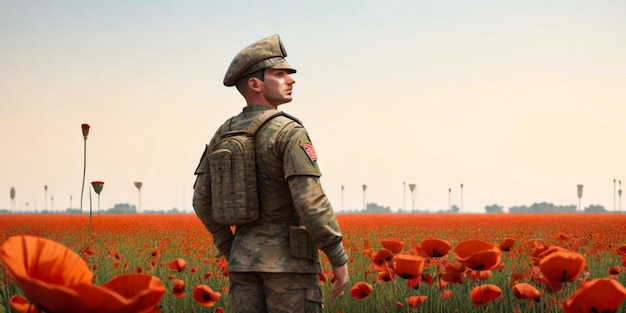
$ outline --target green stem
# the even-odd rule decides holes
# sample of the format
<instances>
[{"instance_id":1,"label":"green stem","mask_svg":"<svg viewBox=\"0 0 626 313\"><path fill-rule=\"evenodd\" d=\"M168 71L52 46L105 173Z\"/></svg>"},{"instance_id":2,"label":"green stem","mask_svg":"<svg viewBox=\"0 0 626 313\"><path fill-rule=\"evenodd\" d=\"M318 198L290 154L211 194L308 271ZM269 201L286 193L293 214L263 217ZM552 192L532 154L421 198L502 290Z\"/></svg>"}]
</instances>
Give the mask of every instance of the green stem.
<instances>
[{"instance_id":1,"label":"green stem","mask_svg":"<svg viewBox=\"0 0 626 313\"><path fill-rule=\"evenodd\" d=\"M80 205L80 211L82 215L83 209L83 197L85 181L86 171L86 142L87 138L85 136L84 141L84 151L83 174L81 190Z\"/></svg>"},{"instance_id":2,"label":"green stem","mask_svg":"<svg viewBox=\"0 0 626 313\"><path fill-rule=\"evenodd\" d=\"M90 188L89 195L89 202L90 206L89 207L90 211L89 212L88 229L88 238L90 235L90 229L92 213L92 197L91 190Z\"/></svg>"},{"instance_id":3,"label":"green stem","mask_svg":"<svg viewBox=\"0 0 626 313\"><path fill-rule=\"evenodd\" d=\"M6 311L7 312L11 312L9 311L11 307L9 301L10 297L9 296L10 292L9 291L9 283L8 274L8 270L5 270L4 266L0 266L0 271L1 269L3 273L6 273L2 276L4 277L3 282L4 282L2 298L2 306L0 306L0 308L3 307Z\"/></svg>"}]
</instances>

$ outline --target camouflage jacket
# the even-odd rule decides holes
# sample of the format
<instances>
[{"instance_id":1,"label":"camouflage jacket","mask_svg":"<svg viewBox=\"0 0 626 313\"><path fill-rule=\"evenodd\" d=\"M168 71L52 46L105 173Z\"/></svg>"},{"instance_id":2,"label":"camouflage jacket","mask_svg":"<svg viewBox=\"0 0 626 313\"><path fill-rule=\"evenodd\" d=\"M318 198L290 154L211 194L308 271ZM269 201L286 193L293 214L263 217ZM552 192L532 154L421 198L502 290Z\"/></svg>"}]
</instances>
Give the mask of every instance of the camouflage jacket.
<instances>
[{"instance_id":1,"label":"camouflage jacket","mask_svg":"<svg viewBox=\"0 0 626 313\"><path fill-rule=\"evenodd\" d=\"M347 257L342 244L342 238L334 211L320 184L319 178L321 174L317 164L317 159L306 129L299 123L285 116L278 116L269 121L257 132L256 149L258 189L261 206L261 217L256 221L236 228L233 233L230 227L215 222L211 217L211 189L208 174L198 174L195 182L193 204L197 214L211 234L219 251L227 257L229 271L290 272L314 273L321 271L318 256L313 260L293 257L290 252L290 226L304 225L315 247L321 249L327 256L332 265L339 266L347 263ZM232 120L231 129L245 129L256 116L269 108L261 106L248 106Z\"/></svg>"}]
</instances>

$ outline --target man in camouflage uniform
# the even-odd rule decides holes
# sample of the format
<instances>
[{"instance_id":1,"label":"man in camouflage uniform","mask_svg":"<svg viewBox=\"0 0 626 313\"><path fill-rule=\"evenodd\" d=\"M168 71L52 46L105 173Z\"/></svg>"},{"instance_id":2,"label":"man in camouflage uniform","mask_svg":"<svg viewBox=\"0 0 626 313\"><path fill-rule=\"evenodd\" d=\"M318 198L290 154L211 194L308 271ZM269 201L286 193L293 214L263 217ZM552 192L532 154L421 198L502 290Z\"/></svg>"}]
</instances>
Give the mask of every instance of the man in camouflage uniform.
<instances>
[{"instance_id":1,"label":"man in camouflage uniform","mask_svg":"<svg viewBox=\"0 0 626 313\"><path fill-rule=\"evenodd\" d=\"M197 171L193 204L196 213L213 236L214 244L227 259L230 279L229 312L322 312L323 298L317 274L321 271L318 248L324 252L331 263L336 280L331 299L341 296L348 282L347 257L342 244L342 238L334 211L320 184L320 173L315 152L305 128L294 118L281 115L270 120L258 130L255 141L259 200L261 205L261 217L254 222L237 227L233 234L229 226L217 223L211 216L211 190L209 173L201 164ZM231 130L244 129L260 114L292 100L292 92L295 81L290 75L296 72L285 60L286 52L277 34L258 41L245 48L235 56L224 78L224 86L235 86L247 102L247 106L231 120ZM290 250L290 245L297 239L301 245L303 231L310 247L308 255Z\"/></svg>"}]
</instances>

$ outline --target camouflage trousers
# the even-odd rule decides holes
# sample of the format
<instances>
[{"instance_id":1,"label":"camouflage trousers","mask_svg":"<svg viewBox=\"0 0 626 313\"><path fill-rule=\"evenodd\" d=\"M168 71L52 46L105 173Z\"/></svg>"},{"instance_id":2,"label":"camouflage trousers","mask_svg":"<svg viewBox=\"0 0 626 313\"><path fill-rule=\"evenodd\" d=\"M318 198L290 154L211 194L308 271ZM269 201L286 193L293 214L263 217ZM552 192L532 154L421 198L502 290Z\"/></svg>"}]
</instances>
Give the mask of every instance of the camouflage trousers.
<instances>
[{"instance_id":1,"label":"camouflage trousers","mask_svg":"<svg viewBox=\"0 0 626 313\"><path fill-rule=\"evenodd\" d=\"M229 272L230 288L228 296L229 308L228 313L321 313L323 309L323 298L317 274L313 273L275 273L253 272Z\"/></svg>"}]
</instances>

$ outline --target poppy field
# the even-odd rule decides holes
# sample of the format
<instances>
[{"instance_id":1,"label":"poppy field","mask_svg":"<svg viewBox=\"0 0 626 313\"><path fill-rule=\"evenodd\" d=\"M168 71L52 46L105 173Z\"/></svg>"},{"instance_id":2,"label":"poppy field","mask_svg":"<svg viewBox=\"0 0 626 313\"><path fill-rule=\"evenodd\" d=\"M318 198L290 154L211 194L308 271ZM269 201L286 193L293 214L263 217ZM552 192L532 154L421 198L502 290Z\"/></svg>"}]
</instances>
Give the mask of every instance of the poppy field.
<instances>
[{"instance_id":1,"label":"poppy field","mask_svg":"<svg viewBox=\"0 0 626 313\"><path fill-rule=\"evenodd\" d=\"M626 282L624 271L626 266L626 215L616 214L337 214L349 259L350 281L343 296L334 301L326 300L324 312L620 312L625 312ZM210 236L194 214L129 215L93 215L90 226L86 215L0 215L0 268L0 312L56 312L53 308L65 306L69 300L75 308L100 308L113 310L115 305L133 306L133 312L228 312L228 274L225 261L217 253ZM319 276L327 300L333 280L330 265L321 253L323 272Z\"/></svg>"}]
</instances>

